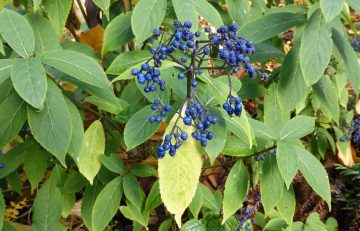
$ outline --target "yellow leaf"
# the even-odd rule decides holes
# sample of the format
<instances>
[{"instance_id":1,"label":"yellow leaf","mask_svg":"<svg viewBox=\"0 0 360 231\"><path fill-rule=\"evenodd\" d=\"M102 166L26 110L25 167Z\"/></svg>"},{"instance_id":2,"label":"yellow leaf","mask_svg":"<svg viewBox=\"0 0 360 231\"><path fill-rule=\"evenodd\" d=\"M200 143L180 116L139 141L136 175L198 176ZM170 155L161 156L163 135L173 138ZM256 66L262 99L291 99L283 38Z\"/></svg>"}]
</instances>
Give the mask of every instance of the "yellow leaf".
<instances>
[{"instance_id":1,"label":"yellow leaf","mask_svg":"<svg viewBox=\"0 0 360 231\"><path fill-rule=\"evenodd\" d=\"M355 151L353 147L352 147L350 142L347 142L346 153L344 153L342 152L338 142L337 141L336 145L338 149L338 151L337 155L341 163L346 166L350 168L353 167L354 163L354 161Z\"/></svg>"},{"instance_id":2,"label":"yellow leaf","mask_svg":"<svg viewBox=\"0 0 360 231\"><path fill-rule=\"evenodd\" d=\"M189 206L195 194L198 183L202 165L202 161L199 143L191 137L191 133L196 130L195 128L183 125L181 119L177 125L190 136L177 151L174 157L172 157L168 154L163 158L158 161L159 167L158 166L159 174L160 192L162 200L170 213L175 214L175 219L179 227L181 227L181 217L186 208ZM178 114L175 114L164 134L169 134L174 124ZM183 114L186 107L184 107Z\"/></svg>"},{"instance_id":3,"label":"yellow leaf","mask_svg":"<svg viewBox=\"0 0 360 231\"><path fill-rule=\"evenodd\" d=\"M96 52L101 53L102 49L103 41L104 30L100 24L97 25L89 30L89 31L81 33L79 36L79 41L82 43L87 44L93 48Z\"/></svg>"}]
</instances>

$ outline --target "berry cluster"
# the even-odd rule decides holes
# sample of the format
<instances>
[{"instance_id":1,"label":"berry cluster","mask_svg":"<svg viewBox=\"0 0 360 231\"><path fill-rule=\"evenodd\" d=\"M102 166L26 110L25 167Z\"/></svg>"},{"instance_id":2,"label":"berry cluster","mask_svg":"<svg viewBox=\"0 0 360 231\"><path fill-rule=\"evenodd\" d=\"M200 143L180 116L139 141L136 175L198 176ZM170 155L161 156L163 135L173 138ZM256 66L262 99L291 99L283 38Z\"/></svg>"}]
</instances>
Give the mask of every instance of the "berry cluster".
<instances>
[{"instance_id":1,"label":"berry cluster","mask_svg":"<svg viewBox=\"0 0 360 231\"><path fill-rule=\"evenodd\" d=\"M353 49L357 52L360 52L360 39L355 39L351 41L351 45Z\"/></svg>"},{"instance_id":2,"label":"berry cluster","mask_svg":"<svg viewBox=\"0 0 360 231\"><path fill-rule=\"evenodd\" d=\"M254 216L255 210L254 208L241 208L240 211L241 215L239 219L239 223L236 229L234 230L239 231L240 231L244 230L249 231L253 230L251 226L254 224L255 224L255 222L254 218L251 218ZM255 208L259 205L260 201L260 196L257 194L256 193L254 200L254 206Z\"/></svg>"},{"instance_id":3,"label":"berry cluster","mask_svg":"<svg viewBox=\"0 0 360 231\"><path fill-rule=\"evenodd\" d=\"M0 169L4 168L6 166L4 164L0 163ZM0 152L0 156L1 158L4 154L1 150Z\"/></svg>"},{"instance_id":4,"label":"berry cluster","mask_svg":"<svg viewBox=\"0 0 360 231\"><path fill-rule=\"evenodd\" d=\"M226 99L228 100L223 104L223 109L227 112L229 116L232 116L234 113L236 116L240 116L243 108L242 105L242 101L240 97L234 97L230 96Z\"/></svg>"},{"instance_id":5,"label":"berry cluster","mask_svg":"<svg viewBox=\"0 0 360 231\"><path fill-rule=\"evenodd\" d=\"M165 81L160 78L160 68L164 60L169 58L174 62L178 64L183 70L178 76L178 80L187 79L187 96L182 105L186 105L185 114L183 117L179 112L178 117L170 134L166 135L163 143L158 149L158 155L161 159L168 150L170 156L175 155L176 151L188 137L188 134L182 132L176 122L181 121L188 126L193 126L196 130L190 135L195 139L199 141L203 147L207 146L208 141L213 139L214 135L210 128L212 124L216 124L218 119L209 113L199 102L195 97L195 93L198 83L196 76L202 74L202 70L217 70L217 74L227 74L229 83L229 94L227 100L223 106L230 116L235 115L240 117L242 110L242 103L240 98L231 95L231 82L230 73L236 72L240 69L244 70L251 78L255 77L257 71L250 64L248 55L255 53L254 42L236 34L238 27L234 22L228 26L222 25L214 34L209 27L204 28L208 38L207 40L200 40L200 32L191 32L192 22L186 21L182 24L177 18L173 23L174 29L171 33L159 28L153 29L153 39L159 39L159 45L151 47L152 57L143 63L140 69L133 68L130 73L137 78L138 83L142 85L146 84L143 90L147 93L159 90L165 91ZM167 115L172 109L170 105L160 105L160 100L155 100L151 107L157 113L148 117L149 123L161 122L163 117ZM218 54L218 57L212 57L211 54ZM220 66L213 65L220 62ZM213 48L217 52L211 52Z\"/></svg>"},{"instance_id":6,"label":"berry cluster","mask_svg":"<svg viewBox=\"0 0 360 231\"><path fill-rule=\"evenodd\" d=\"M165 117L168 113L168 112L172 111L172 107L168 104L167 104L162 107L161 105L161 101L158 99L157 98L151 106L151 108L152 110L157 112L159 114L148 117L148 121L151 123L158 122L158 123L162 122L162 117Z\"/></svg>"},{"instance_id":7,"label":"berry cluster","mask_svg":"<svg viewBox=\"0 0 360 231\"><path fill-rule=\"evenodd\" d=\"M350 141L355 144L356 143L360 142L360 115L359 115L352 121L350 127L339 140L340 142L344 142L348 140L352 140Z\"/></svg>"}]
</instances>

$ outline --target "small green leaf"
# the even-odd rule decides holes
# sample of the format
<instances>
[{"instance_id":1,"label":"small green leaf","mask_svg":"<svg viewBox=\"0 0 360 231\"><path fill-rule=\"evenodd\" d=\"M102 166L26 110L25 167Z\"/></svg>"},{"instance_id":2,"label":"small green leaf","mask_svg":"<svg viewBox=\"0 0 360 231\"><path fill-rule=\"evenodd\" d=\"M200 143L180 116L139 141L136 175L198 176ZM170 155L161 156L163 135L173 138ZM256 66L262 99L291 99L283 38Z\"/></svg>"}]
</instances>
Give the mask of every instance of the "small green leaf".
<instances>
[{"instance_id":1,"label":"small green leaf","mask_svg":"<svg viewBox=\"0 0 360 231\"><path fill-rule=\"evenodd\" d=\"M145 195L138 182L135 176L134 176L130 174L126 174L123 178L123 182L124 194L129 201L138 208L141 209L144 201Z\"/></svg>"},{"instance_id":2,"label":"small green leaf","mask_svg":"<svg viewBox=\"0 0 360 231\"><path fill-rule=\"evenodd\" d=\"M281 218L274 218L276 219L271 219L265 226L263 230L266 231L274 231L283 230L285 230L283 229L287 227L287 225L286 221Z\"/></svg>"},{"instance_id":3,"label":"small green leaf","mask_svg":"<svg viewBox=\"0 0 360 231\"><path fill-rule=\"evenodd\" d=\"M73 171L68 177L64 183L62 190L64 192L69 194L78 192L87 184L87 180L77 171Z\"/></svg>"},{"instance_id":4,"label":"small green leaf","mask_svg":"<svg viewBox=\"0 0 360 231\"><path fill-rule=\"evenodd\" d=\"M250 39L254 41L254 43L259 43L275 36L284 31L292 27L300 24L304 22L306 17L302 16L304 15L285 12L277 13L268 14L264 16L257 18L248 22L241 27L240 28L238 33L246 37L244 38Z\"/></svg>"},{"instance_id":5,"label":"small green leaf","mask_svg":"<svg viewBox=\"0 0 360 231\"><path fill-rule=\"evenodd\" d=\"M157 171L156 170L155 168L150 165L146 164L136 164L136 165L132 167L129 171L131 173L136 176L141 177L149 177L155 175Z\"/></svg>"},{"instance_id":6,"label":"small green leaf","mask_svg":"<svg viewBox=\"0 0 360 231\"><path fill-rule=\"evenodd\" d=\"M70 114L63 96L61 92L54 82L48 79L48 89L46 98L44 103L44 107L42 111L39 111L29 106L27 110L28 114L28 120L32 133L35 138L40 144L57 158L64 167L65 165L65 158L66 154L71 142L72 126Z\"/></svg>"},{"instance_id":7,"label":"small green leaf","mask_svg":"<svg viewBox=\"0 0 360 231\"><path fill-rule=\"evenodd\" d=\"M161 24L165 16L167 4L167 0L139 0L135 7L131 18L131 22L132 30L136 38L136 42L139 44L146 40L147 38L151 36L154 28L158 28Z\"/></svg>"},{"instance_id":8,"label":"small green leaf","mask_svg":"<svg viewBox=\"0 0 360 231\"><path fill-rule=\"evenodd\" d=\"M107 26L104 33L104 38L102 50L102 54L104 54L110 51L116 50L120 48L132 39L134 38L134 36L131 29L131 13L127 13L129 14L121 14L113 19ZM121 54L127 54L128 52L124 53Z\"/></svg>"},{"instance_id":9,"label":"small green leaf","mask_svg":"<svg viewBox=\"0 0 360 231\"><path fill-rule=\"evenodd\" d=\"M228 218L234 214L238 209L242 207L242 204L247 194L249 187L249 177L248 172L245 166L241 160L238 160L235 164L231 169L226 181L225 185L223 205L223 217L222 224L224 224Z\"/></svg>"},{"instance_id":10,"label":"small green leaf","mask_svg":"<svg viewBox=\"0 0 360 231\"><path fill-rule=\"evenodd\" d=\"M300 115L291 119L290 121L286 122L280 133L280 138L282 141L289 142L296 140L309 134L313 132L315 127L315 118L301 115Z\"/></svg>"},{"instance_id":11,"label":"small green leaf","mask_svg":"<svg viewBox=\"0 0 360 231\"><path fill-rule=\"evenodd\" d=\"M93 0L94 3L102 10L105 15L106 15L107 19L110 19L110 12L109 14L110 6L110 0Z\"/></svg>"},{"instance_id":12,"label":"small green leaf","mask_svg":"<svg viewBox=\"0 0 360 231\"><path fill-rule=\"evenodd\" d=\"M67 18L72 6L72 0L43 0L43 3L45 11L57 34L60 37L63 33Z\"/></svg>"},{"instance_id":13,"label":"small green leaf","mask_svg":"<svg viewBox=\"0 0 360 231\"><path fill-rule=\"evenodd\" d=\"M228 11L232 19L240 26L242 26L250 14L250 4L248 0L226 0L227 8L228 6Z\"/></svg>"},{"instance_id":14,"label":"small green leaf","mask_svg":"<svg viewBox=\"0 0 360 231\"><path fill-rule=\"evenodd\" d=\"M223 153L230 156L239 156L243 157L251 155L253 153L251 149L250 150L248 144L244 143L241 139L235 136L228 136L224 147L222 151L222 153Z\"/></svg>"},{"instance_id":15,"label":"small green leaf","mask_svg":"<svg viewBox=\"0 0 360 231\"><path fill-rule=\"evenodd\" d=\"M134 206L131 202L127 201L127 206L120 206L120 210L123 215L127 218L129 219L137 222L143 226L146 226L146 221L144 216L141 212L138 207Z\"/></svg>"},{"instance_id":16,"label":"small green leaf","mask_svg":"<svg viewBox=\"0 0 360 231\"><path fill-rule=\"evenodd\" d=\"M193 219L188 221L184 224L184 226L179 230L184 231L205 231L206 229L205 225L200 221L198 220Z\"/></svg>"},{"instance_id":17,"label":"small green leaf","mask_svg":"<svg viewBox=\"0 0 360 231\"><path fill-rule=\"evenodd\" d=\"M103 188L96 199L93 207L92 218L92 230L96 231L100 230L104 230L115 214L119 207L122 195L122 177L118 177L114 179Z\"/></svg>"},{"instance_id":18,"label":"small green leaf","mask_svg":"<svg viewBox=\"0 0 360 231\"><path fill-rule=\"evenodd\" d=\"M283 195L281 199L276 206L277 206L278 211L288 224L290 224L292 223L295 212L295 207L296 203L294 190L292 186L291 185L289 189L284 189L284 191Z\"/></svg>"},{"instance_id":19,"label":"small green leaf","mask_svg":"<svg viewBox=\"0 0 360 231\"><path fill-rule=\"evenodd\" d=\"M173 0L172 1L172 2L177 18L178 19L182 22L189 21L191 22L193 26L192 25L191 31L194 32L197 30L198 20L198 16L197 11L195 6L191 1Z\"/></svg>"},{"instance_id":20,"label":"small green leaf","mask_svg":"<svg viewBox=\"0 0 360 231\"><path fill-rule=\"evenodd\" d=\"M296 174L298 169L297 156L295 151L293 150L295 149L292 144L287 143L279 142L277 147L277 151L276 158L278 167L282 177L288 189L290 186L292 181Z\"/></svg>"},{"instance_id":21,"label":"small green leaf","mask_svg":"<svg viewBox=\"0 0 360 231\"><path fill-rule=\"evenodd\" d=\"M339 15L343 7L345 0L320 0L320 7L327 23L328 22L332 21L337 15Z\"/></svg>"},{"instance_id":22,"label":"small green leaf","mask_svg":"<svg viewBox=\"0 0 360 231\"><path fill-rule=\"evenodd\" d=\"M189 206L189 209L191 213L194 217L196 219L198 219L198 215L203 204L203 195L202 195L200 187L197 187L196 192Z\"/></svg>"},{"instance_id":23,"label":"small green leaf","mask_svg":"<svg viewBox=\"0 0 360 231\"><path fill-rule=\"evenodd\" d=\"M153 185L146 199L144 210L145 212L155 208L162 204L162 202L160 194L159 181L157 180Z\"/></svg>"},{"instance_id":24,"label":"small green leaf","mask_svg":"<svg viewBox=\"0 0 360 231\"><path fill-rule=\"evenodd\" d=\"M310 86L318 81L324 73L325 70L329 62L332 51L333 46L330 34L326 29L325 20L319 8L312 14L305 27L303 33L301 40L300 53L300 63L301 69L303 73L304 78L308 86Z\"/></svg>"},{"instance_id":25,"label":"small green leaf","mask_svg":"<svg viewBox=\"0 0 360 231\"><path fill-rule=\"evenodd\" d=\"M102 155L100 158L101 162L106 168L115 173L122 174L125 172L125 166L121 158L116 154L110 154L109 156Z\"/></svg>"},{"instance_id":26,"label":"small green leaf","mask_svg":"<svg viewBox=\"0 0 360 231\"><path fill-rule=\"evenodd\" d=\"M298 159L299 168L307 182L316 193L326 201L331 210L331 197L329 179L326 171L321 162L317 159L310 153L301 147L293 147L295 148Z\"/></svg>"},{"instance_id":27,"label":"small green leaf","mask_svg":"<svg viewBox=\"0 0 360 231\"><path fill-rule=\"evenodd\" d=\"M34 34L29 24L23 16L18 13L14 11L3 8L0 13L0 34L2 37L16 53L22 57L30 57L35 49L35 43Z\"/></svg>"},{"instance_id":28,"label":"small green leaf","mask_svg":"<svg viewBox=\"0 0 360 231\"><path fill-rule=\"evenodd\" d=\"M271 154L267 154L264 161L261 178L260 184L261 200L264 206L265 214L269 214L272 208L279 202L282 197L283 192L284 188L284 184L276 162L276 157Z\"/></svg>"},{"instance_id":29,"label":"small green leaf","mask_svg":"<svg viewBox=\"0 0 360 231\"><path fill-rule=\"evenodd\" d=\"M20 96L29 104L35 108L42 110L44 102L46 97L47 89L47 83L45 71L39 58L32 58L30 59L17 59L15 63L12 65L11 72L11 78L15 89Z\"/></svg>"},{"instance_id":30,"label":"small green leaf","mask_svg":"<svg viewBox=\"0 0 360 231\"><path fill-rule=\"evenodd\" d=\"M45 182L37 193L33 206L32 227L34 231L55 230L60 230L62 226L60 223L62 200L61 193L59 189L56 185L56 180L52 177Z\"/></svg>"},{"instance_id":31,"label":"small green leaf","mask_svg":"<svg viewBox=\"0 0 360 231\"><path fill-rule=\"evenodd\" d=\"M31 186L31 190L34 191L44 176L46 172L48 165L48 152L43 149L39 149L41 148L37 145L33 145L30 149L24 160L24 169L25 173L29 180Z\"/></svg>"},{"instance_id":32,"label":"small green leaf","mask_svg":"<svg viewBox=\"0 0 360 231\"><path fill-rule=\"evenodd\" d=\"M149 116L155 115L155 111L151 110L151 106L146 106L133 115L128 122L125 127L124 134L124 139L125 143L127 146L127 150L130 150L142 143L148 139L159 129L160 125L160 123L153 123L151 124L148 120Z\"/></svg>"},{"instance_id":33,"label":"small green leaf","mask_svg":"<svg viewBox=\"0 0 360 231\"><path fill-rule=\"evenodd\" d=\"M26 103L20 98L16 92L15 92L10 95L6 97L4 101L0 105L0 112L4 112L0 114L0 124L3 124L0 127L0 147L2 147L12 140L17 134L23 125L26 119Z\"/></svg>"},{"instance_id":34,"label":"small green leaf","mask_svg":"<svg viewBox=\"0 0 360 231\"><path fill-rule=\"evenodd\" d=\"M94 121L88 128L85 133L84 138L80 153L79 160L79 171L89 180L90 184L93 184L93 180L99 171L101 166L100 159L101 156L104 155L105 149L105 136L103 127L100 121Z\"/></svg>"}]
</instances>

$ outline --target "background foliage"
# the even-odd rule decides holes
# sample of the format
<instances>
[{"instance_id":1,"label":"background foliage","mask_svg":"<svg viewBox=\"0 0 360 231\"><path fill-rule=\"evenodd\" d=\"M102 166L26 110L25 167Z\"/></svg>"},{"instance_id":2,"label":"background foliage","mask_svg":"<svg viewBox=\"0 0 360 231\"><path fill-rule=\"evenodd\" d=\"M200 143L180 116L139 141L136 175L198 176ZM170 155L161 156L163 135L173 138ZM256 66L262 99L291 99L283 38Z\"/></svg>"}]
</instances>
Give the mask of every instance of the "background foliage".
<instances>
[{"instance_id":1,"label":"background foliage","mask_svg":"<svg viewBox=\"0 0 360 231\"><path fill-rule=\"evenodd\" d=\"M180 230L357 230L360 225L359 188L357 184L360 178L358 159L360 145L353 119L359 114L360 67L356 51L360 51L359 28L360 3L356 0L310 0L306 1L284 0L186 0L92 0L81 1L63 0L0 0L0 164L0 230L75 230ZM167 91L145 94L129 71L152 56L148 49L159 44L151 38L154 27L170 31L175 18L193 23L194 32L209 25L215 28L234 21L240 27L238 34L254 41L257 52L250 57L256 68L269 73L269 80L251 79L241 70L232 77L234 93L242 98L246 111L239 117L229 117L220 107L227 97L228 87L224 78L212 78L217 74L209 70L200 75L197 96L208 109L218 116L220 120L213 130L216 135L206 148L201 148L190 138L173 158L157 159L156 152L166 128L171 129L173 112L160 124L149 123L148 118L153 112L149 106L156 98L177 108L186 95L186 84L178 81L177 76L181 69L175 62L166 61L161 68L162 76L167 82Z\"/></svg>"}]
</instances>

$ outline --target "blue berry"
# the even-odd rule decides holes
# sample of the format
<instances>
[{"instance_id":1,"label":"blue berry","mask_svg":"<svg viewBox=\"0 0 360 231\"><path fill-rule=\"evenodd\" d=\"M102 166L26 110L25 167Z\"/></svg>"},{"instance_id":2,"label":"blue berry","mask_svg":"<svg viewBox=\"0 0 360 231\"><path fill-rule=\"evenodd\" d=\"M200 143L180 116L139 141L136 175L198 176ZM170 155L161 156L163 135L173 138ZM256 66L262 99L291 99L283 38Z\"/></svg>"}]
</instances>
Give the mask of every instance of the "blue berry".
<instances>
[{"instance_id":1,"label":"blue berry","mask_svg":"<svg viewBox=\"0 0 360 231\"><path fill-rule=\"evenodd\" d=\"M187 133L182 133L180 136L181 139L185 141L186 140L188 136Z\"/></svg>"},{"instance_id":2,"label":"blue berry","mask_svg":"<svg viewBox=\"0 0 360 231\"><path fill-rule=\"evenodd\" d=\"M194 78L191 82L191 86L194 88L196 88L198 84L198 83Z\"/></svg>"},{"instance_id":3,"label":"blue berry","mask_svg":"<svg viewBox=\"0 0 360 231\"><path fill-rule=\"evenodd\" d=\"M212 140L213 138L213 132L208 132L208 133L206 137L208 140Z\"/></svg>"},{"instance_id":4,"label":"blue berry","mask_svg":"<svg viewBox=\"0 0 360 231\"><path fill-rule=\"evenodd\" d=\"M194 33L195 37L200 37L201 33L198 31Z\"/></svg>"},{"instance_id":5,"label":"blue berry","mask_svg":"<svg viewBox=\"0 0 360 231\"><path fill-rule=\"evenodd\" d=\"M155 119L156 122L162 122L162 117L160 116L156 116Z\"/></svg>"},{"instance_id":6,"label":"blue berry","mask_svg":"<svg viewBox=\"0 0 360 231\"><path fill-rule=\"evenodd\" d=\"M135 76L136 75L138 74L138 69L137 68L133 68L131 71L131 74Z\"/></svg>"},{"instance_id":7,"label":"blue berry","mask_svg":"<svg viewBox=\"0 0 360 231\"><path fill-rule=\"evenodd\" d=\"M224 103L223 105L223 109L228 110L228 109L230 106L230 104L228 103Z\"/></svg>"},{"instance_id":8,"label":"blue berry","mask_svg":"<svg viewBox=\"0 0 360 231\"><path fill-rule=\"evenodd\" d=\"M4 168L5 166L5 165L0 163L0 169Z\"/></svg>"},{"instance_id":9,"label":"blue berry","mask_svg":"<svg viewBox=\"0 0 360 231\"><path fill-rule=\"evenodd\" d=\"M188 57L184 56L182 57L181 58L181 62L186 63L187 62L187 58Z\"/></svg>"},{"instance_id":10,"label":"blue berry","mask_svg":"<svg viewBox=\"0 0 360 231\"><path fill-rule=\"evenodd\" d=\"M185 21L184 23L184 27L189 28L193 27L192 26L192 23L189 21Z\"/></svg>"},{"instance_id":11,"label":"blue berry","mask_svg":"<svg viewBox=\"0 0 360 231\"><path fill-rule=\"evenodd\" d=\"M154 123L156 120L154 116L150 116L148 119L148 120L150 123Z\"/></svg>"},{"instance_id":12,"label":"blue berry","mask_svg":"<svg viewBox=\"0 0 360 231\"><path fill-rule=\"evenodd\" d=\"M164 106L164 110L168 112L172 110L172 107L168 104Z\"/></svg>"},{"instance_id":13,"label":"blue berry","mask_svg":"<svg viewBox=\"0 0 360 231\"><path fill-rule=\"evenodd\" d=\"M185 77L186 76L182 73L179 73L178 76L179 79L184 79Z\"/></svg>"},{"instance_id":14,"label":"blue berry","mask_svg":"<svg viewBox=\"0 0 360 231\"><path fill-rule=\"evenodd\" d=\"M183 120L183 123L186 125L191 125L192 121L193 120L189 117L185 117Z\"/></svg>"},{"instance_id":15,"label":"blue berry","mask_svg":"<svg viewBox=\"0 0 360 231\"><path fill-rule=\"evenodd\" d=\"M153 35L157 37L160 36L161 32L158 28L157 28L153 30Z\"/></svg>"}]
</instances>

